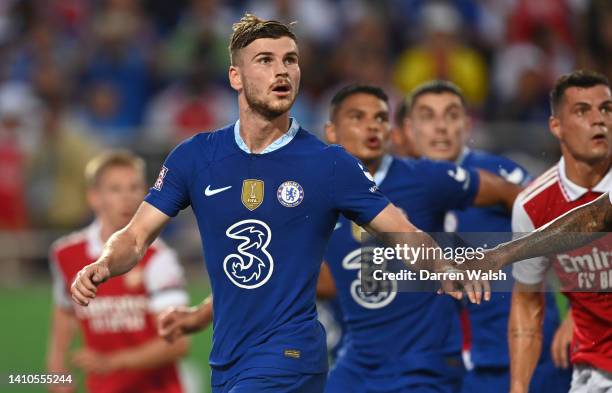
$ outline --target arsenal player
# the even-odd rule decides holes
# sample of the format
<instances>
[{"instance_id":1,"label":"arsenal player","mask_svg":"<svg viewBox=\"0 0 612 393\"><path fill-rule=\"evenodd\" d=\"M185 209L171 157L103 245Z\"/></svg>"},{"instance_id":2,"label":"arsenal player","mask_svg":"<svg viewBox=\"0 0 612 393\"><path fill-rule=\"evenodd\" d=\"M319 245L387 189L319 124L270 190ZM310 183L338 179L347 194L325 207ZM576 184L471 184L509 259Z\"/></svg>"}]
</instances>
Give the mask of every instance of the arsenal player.
<instances>
[{"instance_id":1,"label":"arsenal player","mask_svg":"<svg viewBox=\"0 0 612 393\"><path fill-rule=\"evenodd\" d=\"M612 241L610 236L585 235L570 236L570 243L580 244L587 237L598 238L588 246L558 254L525 260L514 265L513 274L516 280L509 325L509 338L511 353L511 393L525 392L541 350L541 330L545 298L540 291L547 267L553 267L570 302L574 328L571 349L571 360L574 366L571 392L608 392L612 387L612 295L601 278L611 273L608 260L602 257L610 254ZM546 172L520 194L515 203L513 214L513 231L518 232L532 232L572 209L598 199L591 207L607 203L604 194L612 188L612 175L610 171L612 160L612 96L608 79L598 74L586 71L576 71L559 79L551 94L552 115L549 124L552 133L560 141L562 157L558 164ZM501 264L551 251L562 251L551 235L565 228L588 231L598 228L605 230L610 221L607 214L593 214L592 218L602 222L576 226L575 213L524 238L498 247L489 254L491 260ZM587 208L578 210L579 215L589 214L594 209Z\"/></svg>"},{"instance_id":2,"label":"arsenal player","mask_svg":"<svg viewBox=\"0 0 612 393\"><path fill-rule=\"evenodd\" d=\"M170 344L156 335L156 314L170 306L181 306L189 301L183 287L184 281L182 269L173 250L158 240L150 246L136 267L128 274L110 279L105 286L99 287L98 296L88 307L78 306L70 299L70 285L78 271L98 258L108 237L127 224L142 200L146 191L143 160L127 152L115 151L103 154L90 161L86 168L87 199L96 216L94 223L84 229L56 241L50 251L50 262L53 279L53 310L47 366L50 372L64 372L69 368L66 360L71 343L79 326L83 337L83 346L72 354L71 362L86 373L87 392L136 392L177 393L182 391L175 362L188 350L189 340L184 337ZM52 391L65 392L75 388L55 387Z\"/></svg>"}]
</instances>

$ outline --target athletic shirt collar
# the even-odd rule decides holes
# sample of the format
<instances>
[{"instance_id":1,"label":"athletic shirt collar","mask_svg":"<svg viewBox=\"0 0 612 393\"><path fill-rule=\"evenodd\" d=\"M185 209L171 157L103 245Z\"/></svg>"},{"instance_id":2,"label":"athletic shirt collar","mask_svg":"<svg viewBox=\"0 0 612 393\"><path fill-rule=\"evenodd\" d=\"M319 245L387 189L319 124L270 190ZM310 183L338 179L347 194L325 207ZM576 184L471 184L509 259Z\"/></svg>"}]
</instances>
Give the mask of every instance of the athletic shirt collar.
<instances>
[{"instance_id":1,"label":"athletic shirt collar","mask_svg":"<svg viewBox=\"0 0 612 393\"><path fill-rule=\"evenodd\" d=\"M562 192L568 201L574 201L580 198L590 190L574 183L567 177L564 158L562 157L557 165L558 169L560 183ZM612 170L608 170L607 174L603 177L601 181L591 189L593 192L600 193L609 192L612 188Z\"/></svg>"},{"instance_id":2,"label":"athletic shirt collar","mask_svg":"<svg viewBox=\"0 0 612 393\"><path fill-rule=\"evenodd\" d=\"M298 122L294 118L290 118L291 123L289 128L287 132L277 139L258 154L264 154L272 152L279 149L284 146L291 142L299 130L300 126ZM240 120L237 120L234 126L234 133L235 141L238 147L246 153L251 154L251 152L246 144L240 134Z\"/></svg>"},{"instance_id":3,"label":"athletic shirt collar","mask_svg":"<svg viewBox=\"0 0 612 393\"><path fill-rule=\"evenodd\" d=\"M373 176L375 184L380 187L381 183L383 182L386 177L390 167L393 161L393 157L390 155L385 155L382 159L381 163L379 167Z\"/></svg>"}]
</instances>

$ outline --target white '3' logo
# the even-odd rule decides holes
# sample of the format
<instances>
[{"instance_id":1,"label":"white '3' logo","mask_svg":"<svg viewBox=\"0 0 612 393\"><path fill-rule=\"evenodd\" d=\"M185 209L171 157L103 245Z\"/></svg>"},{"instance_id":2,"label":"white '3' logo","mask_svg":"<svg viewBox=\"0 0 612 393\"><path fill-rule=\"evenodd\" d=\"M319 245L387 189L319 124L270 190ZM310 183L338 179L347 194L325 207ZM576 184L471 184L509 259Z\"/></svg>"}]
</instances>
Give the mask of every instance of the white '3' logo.
<instances>
[{"instance_id":1,"label":"white '3' logo","mask_svg":"<svg viewBox=\"0 0 612 393\"><path fill-rule=\"evenodd\" d=\"M362 266L362 257L371 262L375 248L371 247L363 247L355 250L346 255L342 262L342 268L349 270L357 270L357 278L351 282L350 292L354 301L361 306L368 309L377 309L382 308L390 304L396 297L398 288L396 281L374 280L373 275L371 263ZM362 280L362 269L366 270L367 275ZM383 266L383 271L387 268Z\"/></svg>"},{"instance_id":2,"label":"white '3' logo","mask_svg":"<svg viewBox=\"0 0 612 393\"><path fill-rule=\"evenodd\" d=\"M254 289L263 285L269 280L272 274L274 265L273 258L266 249L269 244L271 239L271 231L268 225L263 221L252 219L246 219L238 222L230 226L226 231L226 234L229 238L243 241L237 246L238 253L234 253L229 255L224 259L223 266L225 273L232 282L239 287L247 289Z\"/></svg>"}]
</instances>

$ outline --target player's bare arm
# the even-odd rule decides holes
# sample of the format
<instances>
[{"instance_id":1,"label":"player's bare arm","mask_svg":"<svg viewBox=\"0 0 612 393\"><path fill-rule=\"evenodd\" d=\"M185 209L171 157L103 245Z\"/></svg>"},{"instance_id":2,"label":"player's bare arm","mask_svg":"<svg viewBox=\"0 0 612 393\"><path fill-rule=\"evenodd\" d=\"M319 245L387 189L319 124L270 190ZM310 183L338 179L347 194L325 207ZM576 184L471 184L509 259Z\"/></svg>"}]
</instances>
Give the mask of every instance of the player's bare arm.
<instances>
[{"instance_id":1,"label":"player's bare arm","mask_svg":"<svg viewBox=\"0 0 612 393\"><path fill-rule=\"evenodd\" d=\"M143 202L128 225L111 236L105 245L102 255L97 261L83 268L77 275L71 287L72 298L78 304L86 307L96 295L98 285L110 278L127 272L132 269L143 256L146 250L158 235L170 218L156 208L146 202Z\"/></svg>"},{"instance_id":2,"label":"player's bare arm","mask_svg":"<svg viewBox=\"0 0 612 393\"><path fill-rule=\"evenodd\" d=\"M532 376L538 362L542 348L542 328L545 304L544 294L541 290L541 284L531 285L516 282L512 297L511 311L509 320L508 335L510 353L511 373L511 393L527 393Z\"/></svg>"},{"instance_id":3,"label":"player's bare arm","mask_svg":"<svg viewBox=\"0 0 612 393\"><path fill-rule=\"evenodd\" d=\"M104 353L98 352L85 347L78 350L73 354L72 359L73 363L87 373L104 374L120 370L141 370L158 368L177 361L187 353L190 345L190 341L188 337L183 336L170 343L160 337L146 342L140 345L120 350Z\"/></svg>"},{"instance_id":4,"label":"player's bare arm","mask_svg":"<svg viewBox=\"0 0 612 393\"><path fill-rule=\"evenodd\" d=\"M489 251L487 260L499 267L507 265L513 262L540 256L572 250L590 242L601 236L603 232L608 231L612 228L612 206L607 193L602 195L592 202L576 208L557 218L546 225L523 237L500 245Z\"/></svg>"},{"instance_id":5,"label":"player's bare arm","mask_svg":"<svg viewBox=\"0 0 612 393\"><path fill-rule=\"evenodd\" d=\"M51 330L49 338L49 344L46 362L47 371L57 373L66 373L69 369L67 362L67 354L78 327L76 318L73 313L69 310L58 306L54 306L52 312ZM49 391L53 393L64 393L73 392L76 388L72 386L49 385Z\"/></svg>"},{"instance_id":6,"label":"player's bare arm","mask_svg":"<svg viewBox=\"0 0 612 393\"><path fill-rule=\"evenodd\" d=\"M330 299L336 297L336 286L331 272L326 262L322 262L321 269L318 279L316 292L317 298L322 299Z\"/></svg>"},{"instance_id":7,"label":"player's bare arm","mask_svg":"<svg viewBox=\"0 0 612 393\"><path fill-rule=\"evenodd\" d=\"M570 358L569 353L573 335L574 324L570 309L568 312L564 320L558 328L554 335L550 350L552 359L556 367L561 368L566 368L570 367Z\"/></svg>"},{"instance_id":8,"label":"player's bare arm","mask_svg":"<svg viewBox=\"0 0 612 393\"><path fill-rule=\"evenodd\" d=\"M370 223L365 226L366 230L374 235L385 244L393 246L397 244L403 244L412 245L416 247L438 247L437 243L425 232L421 231L411 223L407 217L393 204L389 204L386 208L381 211ZM443 291L458 299L462 297L462 289L466 292L471 303L480 303L484 294L484 299L488 301L490 298L490 287L488 281L469 281L456 282L442 281ZM452 272L457 269L453 261L443 260L432 260L421 266L433 272Z\"/></svg>"},{"instance_id":9,"label":"player's bare arm","mask_svg":"<svg viewBox=\"0 0 612 393\"><path fill-rule=\"evenodd\" d=\"M198 332L207 328L212 321L213 315L213 298L211 294L201 302L198 306L190 307L173 307L161 313L158 317L158 332L159 336L168 342L172 343L188 334L192 334Z\"/></svg>"},{"instance_id":10,"label":"player's bare arm","mask_svg":"<svg viewBox=\"0 0 612 393\"><path fill-rule=\"evenodd\" d=\"M521 191L523 187L507 181L501 177L484 170L479 169L478 171L480 180L479 190L474 200L474 206L489 206L498 204L502 204L510 211L512 211L513 204L517 196Z\"/></svg>"}]
</instances>

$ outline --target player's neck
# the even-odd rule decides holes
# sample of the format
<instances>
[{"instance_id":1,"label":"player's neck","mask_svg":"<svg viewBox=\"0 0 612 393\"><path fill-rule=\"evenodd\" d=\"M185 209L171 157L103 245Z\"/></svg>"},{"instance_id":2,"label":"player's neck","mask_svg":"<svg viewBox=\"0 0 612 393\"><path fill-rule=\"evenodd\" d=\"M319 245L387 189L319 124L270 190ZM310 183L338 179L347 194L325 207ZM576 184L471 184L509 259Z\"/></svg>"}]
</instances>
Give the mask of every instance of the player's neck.
<instances>
[{"instance_id":1,"label":"player's neck","mask_svg":"<svg viewBox=\"0 0 612 393\"><path fill-rule=\"evenodd\" d=\"M370 160L363 160L363 162L371 175L374 176L379 168L380 168L384 156L383 156Z\"/></svg>"},{"instance_id":2,"label":"player's neck","mask_svg":"<svg viewBox=\"0 0 612 393\"><path fill-rule=\"evenodd\" d=\"M597 185L606 175L609 170L612 163L612 157L593 164L578 160L569 154L564 154L565 172L568 179L579 186L590 189Z\"/></svg>"},{"instance_id":3,"label":"player's neck","mask_svg":"<svg viewBox=\"0 0 612 393\"><path fill-rule=\"evenodd\" d=\"M240 135L251 153L259 153L288 131L290 124L289 114L287 112L273 119L267 119L252 110L249 106L240 109Z\"/></svg>"}]
</instances>

